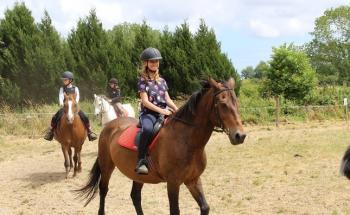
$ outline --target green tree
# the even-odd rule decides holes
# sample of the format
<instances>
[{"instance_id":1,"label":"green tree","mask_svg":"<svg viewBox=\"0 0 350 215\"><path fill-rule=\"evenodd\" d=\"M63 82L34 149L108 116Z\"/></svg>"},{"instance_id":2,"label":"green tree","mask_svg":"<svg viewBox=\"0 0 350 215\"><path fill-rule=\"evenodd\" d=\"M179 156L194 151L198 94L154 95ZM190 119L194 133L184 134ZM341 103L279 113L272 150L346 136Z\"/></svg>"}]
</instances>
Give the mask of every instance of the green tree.
<instances>
[{"instance_id":1,"label":"green tree","mask_svg":"<svg viewBox=\"0 0 350 215\"><path fill-rule=\"evenodd\" d=\"M308 57L302 52L297 50L291 45L288 46L285 44L277 48L273 48L272 58L270 62L270 67L266 74L266 78L264 80L262 90L263 94L271 96L275 98L276 102L276 122L278 126L279 101L281 96L287 99L294 100L299 103L303 103L307 102L306 99L312 92L316 85L317 80L315 72L310 65Z\"/></svg>"},{"instance_id":2,"label":"green tree","mask_svg":"<svg viewBox=\"0 0 350 215\"><path fill-rule=\"evenodd\" d=\"M218 80L225 80L230 77L234 77L236 81L237 86L236 91L238 94L240 83L240 78L235 69L232 63L227 56L227 55L222 53L221 46L220 42L217 41L215 33L213 29L209 29L202 18L201 18L199 27L194 37L196 48L195 50L196 52L194 56L194 71L198 71L196 78L199 79L203 75L209 75L214 78Z\"/></svg>"},{"instance_id":3,"label":"green tree","mask_svg":"<svg viewBox=\"0 0 350 215\"><path fill-rule=\"evenodd\" d=\"M82 92L82 97L90 97L94 93L104 91L107 81L107 74L111 74L110 53L108 38L106 33L102 26L102 24L97 18L95 10L91 10L89 16L84 19L79 20L76 30L72 30L71 34L68 37L68 42L70 49L75 61L75 67L73 71L78 82L79 87Z\"/></svg>"},{"instance_id":4,"label":"green tree","mask_svg":"<svg viewBox=\"0 0 350 215\"><path fill-rule=\"evenodd\" d=\"M190 32L188 23L184 22L180 27L176 27L176 29L173 35L171 44L172 52L167 54L169 54L168 58L172 59L171 69L177 72L179 77L181 77L181 81L175 84L176 92L180 92L186 94L190 94L195 90L199 88L199 81L196 77L200 71L195 70L195 59L197 54L196 49L195 42L192 33Z\"/></svg>"},{"instance_id":5,"label":"green tree","mask_svg":"<svg viewBox=\"0 0 350 215\"><path fill-rule=\"evenodd\" d=\"M243 69L242 68L241 74L244 79L250 79L255 78L255 72L253 67L251 66L249 66L247 67Z\"/></svg>"},{"instance_id":6,"label":"green tree","mask_svg":"<svg viewBox=\"0 0 350 215\"><path fill-rule=\"evenodd\" d=\"M111 63L112 69L110 74L108 74L108 79L112 77L116 77L119 81L119 85L122 90L122 95L127 95L136 96L136 90L137 71L138 73L137 66L132 61L133 48L135 41L136 33L139 29L139 25L135 24L130 24L124 23L114 27L108 34L110 43L111 55Z\"/></svg>"},{"instance_id":7,"label":"green tree","mask_svg":"<svg viewBox=\"0 0 350 215\"><path fill-rule=\"evenodd\" d=\"M35 64L33 60L36 55L36 51L40 43L39 38L39 32L29 9L25 5L24 3L16 3L13 9L7 9L5 12L5 17L0 22L0 39L6 44L6 48L1 52L0 59L0 75L3 79L3 86L13 86L13 89L17 89L18 93L10 102L14 103L30 101L36 98L33 89L37 88L38 84L36 81L36 71Z\"/></svg>"},{"instance_id":8,"label":"green tree","mask_svg":"<svg viewBox=\"0 0 350 215\"><path fill-rule=\"evenodd\" d=\"M258 65L254 68L254 78L260 79L264 77L269 69L269 64L263 61L260 61Z\"/></svg>"},{"instance_id":9,"label":"green tree","mask_svg":"<svg viewBox=\"0 0 350 215\"><path fill-rule=\"evenodd\" d=\"M334 84L334 82L341 84L345 83L350 84L350 10L350 6L341 6L337 8L326 10L323 16L316 19L314 31L311 34L313 37L312 41L305 46L309 57L310 57L313 67L315 68L320 80L321 84Z\"/></svg>"},{"instance_id":10,"label":"green tree","mask_svg":"<svg viewBox=\"0 0 350 215\"><path fill-rule=\"evenodd\" d=\"M65 57L64 43L61 39L58 33L54 27L53 27L51 19L46 10L42 19L40 23L38 24L39 36L40 41L35 51L35 56L33 59L35 65L36 73L36 78L34 82L38 82L38 86L33 88L32 90L38 98L38 100L45 100L46 102L53 101L57 101L57 95L58 87L60 83L59 77L62 72L67 69Z\"/></svg>"}]
</instances>

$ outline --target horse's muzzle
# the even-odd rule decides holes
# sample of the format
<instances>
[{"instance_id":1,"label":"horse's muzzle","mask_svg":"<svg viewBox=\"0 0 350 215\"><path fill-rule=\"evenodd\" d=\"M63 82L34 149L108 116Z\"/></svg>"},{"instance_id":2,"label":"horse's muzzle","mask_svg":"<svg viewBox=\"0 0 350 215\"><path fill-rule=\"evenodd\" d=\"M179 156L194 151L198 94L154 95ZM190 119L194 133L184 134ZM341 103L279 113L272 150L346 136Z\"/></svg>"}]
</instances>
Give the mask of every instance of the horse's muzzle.
<instances>
[{"instance_id":1,"label":"horse's muzzle","mask_svg":"<svg viewBox=\"0 0 350 215\"><path fill-rule=\"evenodd\" d=\"M235 145L242 144L244 141L246 137L246 134L242 132L238 131L234 132L231 132L229 135L229 137L231 144Z\"/></svg>"}]
</instances>

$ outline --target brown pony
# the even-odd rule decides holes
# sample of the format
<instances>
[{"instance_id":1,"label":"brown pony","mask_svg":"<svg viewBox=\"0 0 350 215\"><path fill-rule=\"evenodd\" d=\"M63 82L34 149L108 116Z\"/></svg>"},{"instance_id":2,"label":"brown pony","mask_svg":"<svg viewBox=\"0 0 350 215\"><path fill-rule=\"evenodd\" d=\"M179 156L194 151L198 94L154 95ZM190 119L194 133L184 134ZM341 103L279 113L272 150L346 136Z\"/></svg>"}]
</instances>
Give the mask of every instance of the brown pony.
<instances>
[{"instance_id":1,"label":"brown pony","mask_svg":"<svg viewBox=\"0 0 350 215\"><path fill-rule=\"evenodd\" d=\"M61 145L65 161L64 164L66 171L66 179L70 171L73 166L72 157L72 148L74 148L74 157L73 155L74 163L74 172L73 177L76 176L76 173L81 171L81 159L80 155L83 144L87 136L87 132L81 119L78 114L79 110L78 104L76 103L75 94L71 95L64 95L64 113L60 120L58 125L54 133L54 137Z\"/></svg>"},{"instance_id":2,"label":"brown pony","mask_svg":"<svg viewBox=\"0 0 350 215\"><path fill-rule=\"evenodd\" d=\"M166 182L168 195L170 206L170 214L175 215L180 213L178 201L180 185L184 183L200 207L201 214L209 214L209 207L205 198L200 177L206 167L206 160L205 147L215 127L221 128L228 136L233 145L244 143L245 135L238 110L238 104L236 96L233 90L235 84L233 78L223 83L219 83L210 78L203 84L203 88L198 92L192 95L188 101L173 115L169 117L168 121L160 131L156 144L149 154L150 171L148 175L139 175L135 173L134 169L137 159L137 152L125 148L116 143L122 132L128 127L137 124L137 120L130 118L119 118L107 124L100 134L98 152L98 156L90 174L89 182L82 188L76 191L87 199L86 205L93 199L98 189L100 190L100 199L99 214L104 214L105 198L107 194L109 181L112 173L116 166L124 175L133 180L133 184L131 192L131 197L136 211L138 215L143 214L141 203L141 190L144 183L154 183Z\"/></svg>"}]
</instances>

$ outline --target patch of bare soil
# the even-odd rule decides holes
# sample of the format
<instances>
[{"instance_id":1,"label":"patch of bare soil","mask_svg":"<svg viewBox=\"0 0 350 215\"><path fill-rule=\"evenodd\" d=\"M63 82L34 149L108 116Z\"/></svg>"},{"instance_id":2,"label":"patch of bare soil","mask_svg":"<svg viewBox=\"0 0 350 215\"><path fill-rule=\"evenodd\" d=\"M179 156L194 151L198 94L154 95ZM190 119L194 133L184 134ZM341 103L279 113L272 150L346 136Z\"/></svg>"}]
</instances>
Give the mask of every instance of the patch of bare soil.
<instances>
[{"instance_id":1,"label":"patch of bare soil","mask_svg":"<svg viewBox=\"0 0 350 215\"><path fill-rule=\"evenodd\" d=\"M208 159L208 167L202 176L202 180L207 200L211 208L210 214L316 214L350 214L350 182L340 175L339 170L341 158L347 146L350 142L350 130L344 122L338 123L329 122L309 124L289 124L276 128L272 126L250 126L246 128L248 136L244 144L237 146L232 146L224 134L214 133L206 148ZM65 180L64 161L60 146L56 141L48 142L41 139L33 139L11 136L1 136L0 141L0 214L65 214L74 215L97 214L99 202L98 196L87 206L75 196L72 190L77 189L85 184L90 170L97 154L97 142L85 142L82 152L82 162L83 171L74 178L70 175L69 179ZM116 170L112 176L106 201L106 214L136 214L130 198L131 181ZM156 185L145 185L142 192L142 203L145 214L169 214L169 210L166 187L165 183ZM180 193L180 206L181 214L190 215L200 213L197 205L186 188L182 185Z\"/></svg>"}]
</instances>

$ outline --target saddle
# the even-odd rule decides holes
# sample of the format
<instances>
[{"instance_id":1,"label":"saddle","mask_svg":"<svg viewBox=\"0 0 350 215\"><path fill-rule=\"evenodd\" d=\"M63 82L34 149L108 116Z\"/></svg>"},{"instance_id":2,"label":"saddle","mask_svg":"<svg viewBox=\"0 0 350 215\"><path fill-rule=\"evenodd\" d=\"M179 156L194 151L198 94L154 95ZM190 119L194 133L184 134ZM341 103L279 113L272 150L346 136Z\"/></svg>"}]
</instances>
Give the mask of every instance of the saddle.
<instances>
[{"instance_id":1,"label":"saddle","mask_svg":"<svg viewBox=\"0 0 350 215\"><path fill-rule=\"evenodd\" d=\"M122 134L120 136L117 142L117 144L134 151L138 151L137 150L141 137L141 128L140 121L137 125L133 125L124 130ZM151 139L151 143L147 146L149 151L154 147L159 135L159 132L161 128L165 121L163 117L159 117L153 128Z\"/></svg>"}]
</instances>

